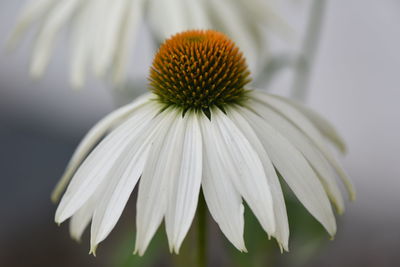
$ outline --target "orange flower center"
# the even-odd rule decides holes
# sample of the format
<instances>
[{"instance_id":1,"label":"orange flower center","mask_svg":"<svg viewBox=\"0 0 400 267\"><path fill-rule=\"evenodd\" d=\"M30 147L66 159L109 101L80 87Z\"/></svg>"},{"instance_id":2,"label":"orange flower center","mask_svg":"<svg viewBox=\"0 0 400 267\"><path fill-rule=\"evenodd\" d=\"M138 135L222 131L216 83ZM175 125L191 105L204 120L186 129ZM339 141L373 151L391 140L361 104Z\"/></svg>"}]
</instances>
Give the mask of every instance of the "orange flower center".
<instances>
[{"instance_id":1,"label":"orange flower center","mask_svg":"<svg viewBox=\"0 0 400 267\"><path fill-rule=\"evenodd\" d=\"M216 106L222 109L226 105L233 103L238 103L245 98L246 89L243 87L250 81L248 68L244 57L235 44L225 35L219 32L211 30L193 30L177 34L168 39L162 44L153 61L150 73L150 90L158 96L159 101L168 106L175 106L183 109L185 113L188 109L208 111L210 107Z\"/></svg>"}]
</instances>

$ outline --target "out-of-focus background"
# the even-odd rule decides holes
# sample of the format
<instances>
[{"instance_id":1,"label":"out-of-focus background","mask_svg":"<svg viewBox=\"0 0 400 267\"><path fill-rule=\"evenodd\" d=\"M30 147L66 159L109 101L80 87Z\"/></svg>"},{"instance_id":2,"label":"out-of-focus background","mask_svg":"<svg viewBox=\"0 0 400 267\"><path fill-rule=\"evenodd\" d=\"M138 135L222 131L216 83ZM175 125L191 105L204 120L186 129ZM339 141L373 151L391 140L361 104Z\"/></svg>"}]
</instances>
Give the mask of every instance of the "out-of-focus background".
<instances>
[{"instance_id":1,"label":"out-of-focus background","mask_svg":"<svg viewBox=\"0 0 400 267\"><path fill-rule=\"evenodd\" d=\"M400 263L400 88L400 2L396 0L353 0L349 1L329 1L325 18L322 35L311 80L308 100L308 104L331 120L348 143L349 153L343 158L344 164L355 184L358 195L356 202L347 204L347 211L340 219L337 236L333 242L329 242L311 259L296 265L313 266L396 266ZM43 79L34 82L28 75L28 66L34 33L28 36L15 53L7 53L4 45L20 8L25 1L2 0L0 6L0 266L112 266L114 254L109 253L127 239L127 233L118 229L128 229L133 238L130 245L133 249L134 212L132 203L126 210L122 221L99 249L97 258L88 255L88 234L80 245L69 239L67 223L58 227L53 222L55 207L50 201L50 193L64 169L74 149L86 131L98 120L115 108L115 94L105 84L92 79L84 90L77 91L71 89L68 82L68 39L66 34L60 39L50 66ZM147 75L145 66L151 62L151 50L147 31L145 27L140 33L141 41L134 54L137 63L132 71L134 77L143 77ZM301 32L306 1L292 1L293 5L288 12L288 18L295 30ZM273 91L278 93L290 84L290 75L283 74Z\"/></svg>"}]
</instances>

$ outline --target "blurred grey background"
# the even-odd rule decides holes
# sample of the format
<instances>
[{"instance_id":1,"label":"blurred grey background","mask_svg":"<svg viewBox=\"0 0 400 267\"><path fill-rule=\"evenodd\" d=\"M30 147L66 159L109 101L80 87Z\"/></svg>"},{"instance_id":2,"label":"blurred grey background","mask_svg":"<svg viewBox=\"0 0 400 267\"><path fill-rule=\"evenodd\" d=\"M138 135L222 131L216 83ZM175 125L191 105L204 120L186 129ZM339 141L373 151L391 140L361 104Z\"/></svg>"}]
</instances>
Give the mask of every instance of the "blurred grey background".
<instances>
[{"instance_id":1,"label":"blurred grey background","mask_svg":"<svg viewBox=\"0 0 400 267\"><path fill-rule=\"evenodd\" d=\"M348 143L349 153L343 159L346 168L353 179L358 193L356 202L347 204L347 209L341 220L335 241L329 243L307 266L398 266L400 262L400 157L400 2L396 0L351 0L347 1L329 1L325 22L310 85L309 104L333 122ZM9 35L19 9L24 1L2 0L0 4L0 230L0 266L103 266L107 260L107 247L113 247L123 236L122 232L114 231L99 253L104 255L97 258L87 255L88 248L87 239L80 246L69 239L67 225L57 227L53 222L55 207L50 201L50 192L60 176L75 147L84 134L96 121L115 108L115 95L106 85L92 78L86 88L77 92L71 89L68 82L68 67L67 32L60 38L49 69L43 79L36 81L31 80L28 74L31 44L34 36L32 31L15 53L7 53L4 44ZM140 35L141 41L134 54L135 66L131 71L133 77L146 77L146 68L151 60L148 34L144 28ZM297 10L303 10L302 5L308 1L291 1L295 4L287 13L288 19L297 32L301 32L304 19ZM273 92L285 91L290 83L290 75L284 74L274 87ZM133 213L127 210L124 222L133 233ZM296 47L296 37L293 42Z\"/></svg>"}]
</instances>

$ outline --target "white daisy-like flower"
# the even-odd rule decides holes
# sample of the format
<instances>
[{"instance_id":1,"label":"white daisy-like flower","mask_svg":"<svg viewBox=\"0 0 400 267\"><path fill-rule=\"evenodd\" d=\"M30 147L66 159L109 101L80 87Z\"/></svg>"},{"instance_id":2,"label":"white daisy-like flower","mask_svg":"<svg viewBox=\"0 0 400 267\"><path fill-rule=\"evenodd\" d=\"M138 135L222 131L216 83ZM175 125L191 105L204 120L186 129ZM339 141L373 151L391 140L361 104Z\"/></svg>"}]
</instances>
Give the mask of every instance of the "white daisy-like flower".
<instances>
[{"instance_id":1,"label":"white daisy-like flower","mask_svg":"<svg viewBox=\"0 0 400 267\"><path fill-rule=\"evenodd\" d=\"M33 77L40 77L44 72L49 62L52 49L57 37L57 33L64 27L70 28L71 32L70 56L71 82L73 86L80 87L84 84L88 69L99 76L103 76L110 71L115 82L124 81L126 74L126 66L142 19L149 24L155 39L162 40L175 33L190 29L201 29L208 28L221 31L231 36L239 44L250 59L251 68L254 72L266 57L265 26L273 24L277 17L273 12L271 1L255 0L118 0L111 1L102 0L30 0L21 13L10 40L10 46L14 46L34 23L40 24L33 51L30 71Z\"/></svg>"},{"instance_id":2,"label":"white daisy-like flower","mask_svg":"<svg viewBox=\"0 0 400 267\"><path fill-rule=\"evenodd\" d=\"M326 138L344 151L344 143L330 124L314 112L287 99L255 90L245 89L250 77L245 61L238 49L224 34L210 31L190 31L175 35L163 44L155 57L150 74L150 93L115 111L99 122L85 137L74 154L64 176L52 196L56 200L72 176L72 179L56 211L55 221L59 224L71 217L70 231L73 237L78 240L91 220L91 251L94 252L98 244L105 239L115 226L135 186L139 183L136 222L136 252L142 255L162 221L165 220L166 230L171 251L178 252L194 218L201 189L210 213L228 240L239 250L247 251L243 240L244 226L244 200L266 232L276 238L282 249L288 250L289 228L285 204L278 172L302 204L325 228L331 236L335 235L336 229L335 217L331 207L331 201L339 214L344 211L344 202L336 181L336 174L342 178L352 199L354 195L352 186L340 165L327 147Z\"/></svg>"}]
</instances>

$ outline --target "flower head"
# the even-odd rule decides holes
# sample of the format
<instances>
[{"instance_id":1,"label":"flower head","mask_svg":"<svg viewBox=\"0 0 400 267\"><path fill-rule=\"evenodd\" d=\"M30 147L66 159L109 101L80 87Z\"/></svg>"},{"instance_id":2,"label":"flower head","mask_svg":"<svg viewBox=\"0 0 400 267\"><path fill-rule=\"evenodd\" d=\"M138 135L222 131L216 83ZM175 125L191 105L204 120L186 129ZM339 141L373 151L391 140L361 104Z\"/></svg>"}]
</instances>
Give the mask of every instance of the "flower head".
<instances>
[{"instance_id":1,"label":"flower head","mask_svg":"<svg viewBox=\"0 0 400 267\"><path fill-rule=\"evenodd\" d=\"M226 36L214 31L189 31L172 37L163 44L155 58L150 77L150 93L112 113L101 121L89 132L76 151L55 193L54 198L63 190L63 186L73 177L56 211L56 222L60 223L71 217L71 235L78 240L91 220L91 248L93 252L99 243L105 239L117 222L135 186L140 181L137 203L136 236L136 253L143 254L160 224L164 219L170 248L177 253L193 220L201 189L211 215L230 242L239 250L246 251L243 236L244 226L243 213L245 200L267 234L276 238L282 249L288 250L289 229L284 198L278 176L280 174L306 209L323 225L330 235L335 235L336 225L331 205L331 201L340 214L344 210L343 198L336 182L335 171L345 182L352 197L354 192L346 175L326 146L325 137L341 148L343 143L330 124L315 113L284 98L246 88L248 73L244 60L235 46Z\"/></svg>"},{"instance_id":2,"label":"flower head","mask_svg":"<svg viewBox=\"0 0 400 267\"><path fill-rule=\"evenodd\" d=\"M98 76L104 76L110 72L114 81L118 83L125 79L129 54L134 46L142 20L149 24L153 38L161 41L173 34L185 30L211 28L227 33L234 38L244 50L247 56L251 58L250 63L252 70L256 71L267 55L265 48L265 26L273 24L277 17L273 12L272 4L259 0L240 0L236 1L226 0L215 1L211 0L118 0L114 1L94 0L87 1L73 0L31 0L21 12L18 21L10 39L11 46L18 42L26 31L35 23L39 24L39 30L35 41L30 69L32 76L37 77L42 76L51 58L51 53L59 31L66 26L71 30L70 38L71 82L76 87L83 86L88 69Z\"/></svg>"}]
</instances>

